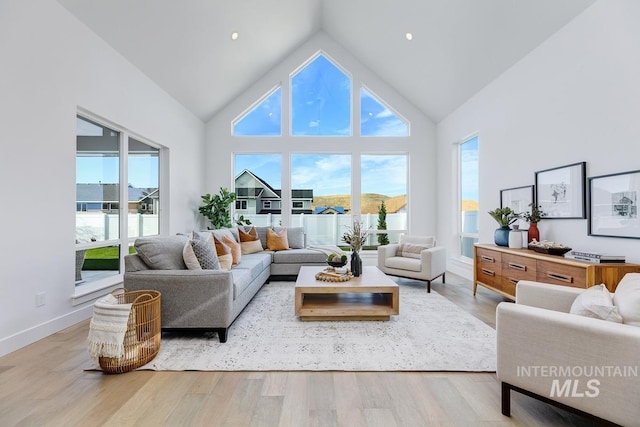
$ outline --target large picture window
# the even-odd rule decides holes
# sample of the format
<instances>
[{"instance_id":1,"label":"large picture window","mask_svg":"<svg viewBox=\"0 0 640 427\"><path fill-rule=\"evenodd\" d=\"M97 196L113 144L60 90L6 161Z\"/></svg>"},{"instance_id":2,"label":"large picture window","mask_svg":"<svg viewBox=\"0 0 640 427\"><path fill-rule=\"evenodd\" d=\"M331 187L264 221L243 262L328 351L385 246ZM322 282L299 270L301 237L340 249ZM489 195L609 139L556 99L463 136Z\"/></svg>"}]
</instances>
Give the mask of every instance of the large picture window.
<instances>
[{"instance_id":1,"label":"large picture window","mask_svg":"<svg viewBox=\"0 0 640 427\"><path fill-rule=\"evenodd\" d=\"M160 149L131 136L126 132L113 126L104 125L95 120L80 116L76 117L76 216L76 287L120 275L123 262L123 256L130 251L130 245L136 237L160 234L160 190L159 185L160 163ZM127 179L127 185L123 185L123 177Z\"/></svg>"}]
</instances>

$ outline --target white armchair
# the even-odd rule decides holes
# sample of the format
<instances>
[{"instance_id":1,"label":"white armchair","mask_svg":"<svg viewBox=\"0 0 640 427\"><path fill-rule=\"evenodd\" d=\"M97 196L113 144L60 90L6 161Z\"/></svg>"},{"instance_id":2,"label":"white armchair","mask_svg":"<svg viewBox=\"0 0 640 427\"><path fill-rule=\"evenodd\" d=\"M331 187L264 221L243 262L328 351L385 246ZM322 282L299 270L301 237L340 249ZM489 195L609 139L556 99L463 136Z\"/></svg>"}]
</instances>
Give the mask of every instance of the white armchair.
<instances>
[{"instance_id":1,"label":"white armchair","mask_svg":"<svg viewBox=\"0 0 640 427\"><path fill-rule=\"evenodd\" d=\"M386 274L396 276L421 280L427 282L427 289L429 293L431 289L431 281L441 276L443 284L445 281L446 259L446 252L444 246L438 246L434 237L430 236L406 236L404 235L400 237L400 243L379 246L378 251L378 268Z\"/></svg>"},{"instance_id":2,"label":"white armchair","mask_svg":"<svg viewBox=\"0 0 640 427\"><path fill-rule=\"evenodd\" d=\"M589 417L624 425L637 425L640 418L640 406L637 399L640 394L640 327L569 314L573 302L583 289L520 280L516 287L516 303L503 302L498 305L496 315L497 345L497 375L502 384L502 413L510 417L510 391L514 390L554 405ZM631 278L628 274L622 282Z\"/></svg>"}]
</instances>

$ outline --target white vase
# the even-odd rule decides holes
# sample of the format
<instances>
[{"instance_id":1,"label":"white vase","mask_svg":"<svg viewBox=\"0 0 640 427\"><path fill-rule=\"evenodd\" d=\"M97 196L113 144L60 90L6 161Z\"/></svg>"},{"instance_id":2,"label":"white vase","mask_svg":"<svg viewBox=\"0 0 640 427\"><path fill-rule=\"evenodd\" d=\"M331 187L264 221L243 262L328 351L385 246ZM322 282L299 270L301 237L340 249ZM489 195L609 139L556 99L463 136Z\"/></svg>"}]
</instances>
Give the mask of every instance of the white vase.
<instances>
[{"instance_id":1,"label":"white vase","mask_svg":"<svg viewBox=\"0 0 640 427\"><path fill-rule=\"evenodd\" d=\"M509 233L509 240L508 247L510 248L519 249L517 248L522 248L522 239L523 241L522 232L519 230L511 230Z\"/></svg>"}]
</instances>

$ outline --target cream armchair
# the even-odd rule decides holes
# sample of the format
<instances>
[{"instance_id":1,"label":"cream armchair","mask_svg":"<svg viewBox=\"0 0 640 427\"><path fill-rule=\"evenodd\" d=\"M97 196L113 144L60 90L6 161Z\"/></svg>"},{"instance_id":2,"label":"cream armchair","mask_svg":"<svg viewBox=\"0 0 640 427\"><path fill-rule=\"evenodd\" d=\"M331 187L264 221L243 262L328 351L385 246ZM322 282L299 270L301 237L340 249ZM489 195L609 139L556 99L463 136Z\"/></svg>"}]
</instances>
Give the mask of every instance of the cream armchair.
<instances>
[{"instance_id":1,"label":"cream armchair","mask_svg":"<svg viewBox=\"0 0 640 427\"><path fill-rule=\"evenodd\" d=\"M431 289L431 281L441 276L445 284L446 252L444 246L437 246L435 238L430 236L403 236L400 237L400 243L379 246L378 251L378 268L386 274L396 276L421 280L427 282L427 289L429 293ZM403 252L403 248L407 249Z\"/></svg>"},{"instance_id":2,"label":"cream armchair","mask_svg":"<svg viewBox=\"0 0 640 427\"><path fill-rule=\"evenodd\" d=\"M497 375L502 384L502 413L510 417L510 391L514 390L554 405L589 417L624 425L638 425L640 418L640 406L637 401L640 394L640 327L569 314L573 301L584 289L526 281L519 281L516 290L516 303L503 302L498 305L496 315L497 345Z\"/></svg>"}]
</instances>

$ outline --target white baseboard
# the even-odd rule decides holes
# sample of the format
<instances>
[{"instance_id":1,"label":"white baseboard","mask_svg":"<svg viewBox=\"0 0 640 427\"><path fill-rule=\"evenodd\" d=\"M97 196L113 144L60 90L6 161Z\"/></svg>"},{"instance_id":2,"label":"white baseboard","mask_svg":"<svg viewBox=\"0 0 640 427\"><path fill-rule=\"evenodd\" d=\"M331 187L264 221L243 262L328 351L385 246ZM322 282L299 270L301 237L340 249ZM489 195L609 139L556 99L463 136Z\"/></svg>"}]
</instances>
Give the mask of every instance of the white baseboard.
<instances>
[{"instance_id":1,"label":"white baseboard","mask_svg":"<svg viewBox=\"0 0 640 427\"><path fill-rule=\"evenodd\" d=\"M471 263L462 261L458 259L450 258L447 263L447 271L462 277L471 281L473 280L473 266Z\"/></svg>"},{"instance_id":2,"label":"white baseboard","mask_svg":"<svg viewBox=\"0 0 640 427\"><path fill-rule=\"evenodd\" d=\"M0 340L0 356L3 356L35 342L87 319L91 318L93 311L93 305L89 305L59 317L55 318Z\"/></svg>"}]
</instances>

